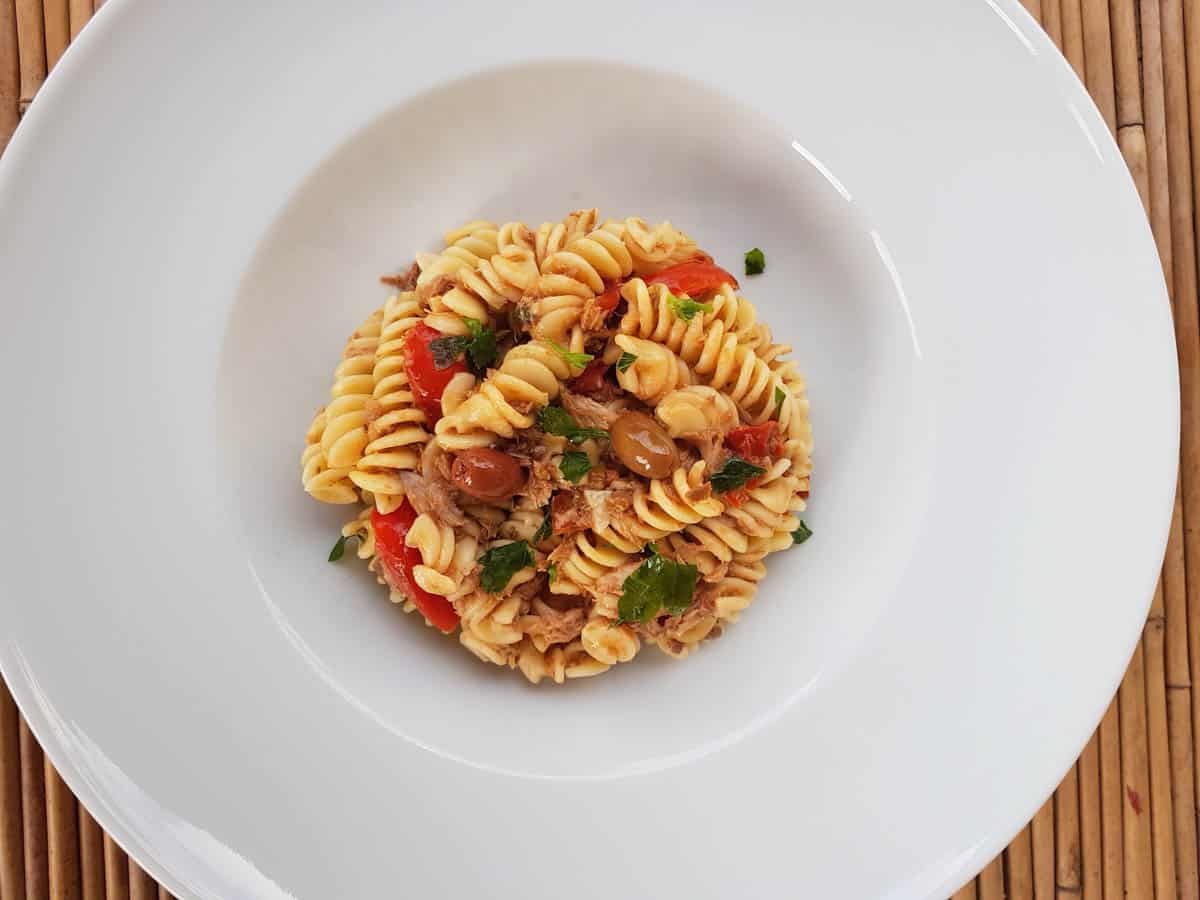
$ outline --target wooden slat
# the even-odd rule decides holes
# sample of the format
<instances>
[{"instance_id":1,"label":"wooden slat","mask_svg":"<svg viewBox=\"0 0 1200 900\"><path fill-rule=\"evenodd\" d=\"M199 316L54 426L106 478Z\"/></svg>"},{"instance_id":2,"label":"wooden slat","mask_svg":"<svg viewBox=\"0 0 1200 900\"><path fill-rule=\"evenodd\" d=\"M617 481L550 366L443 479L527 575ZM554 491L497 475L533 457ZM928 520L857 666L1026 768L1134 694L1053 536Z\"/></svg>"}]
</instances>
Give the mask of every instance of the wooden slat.
<instances>
[{"instance_id":1,"label":"wooden slat","mask_svg":"<svg viewBox=\"0 0 1200 900\"><path fill-rule=\"evenodd\" d=\"M158 894L158 886L154 881L137 863L129 859L129 892L130 900L157 900Z\"/></svg>"},{"instance_id":2,"label":"wooden slat","mask_svg":"<svg viewBox=\"0 0 1200 900\"><path fill-rule=\"evenodd\" d=\"M47 73L43 12L40 0L16 0L16 13L20 83L20 102L22 109L30 102L45 79Z\"/></svg>"},{"instance_id":3,"label":"wooden slat","mask_svg":"<svg viewBox=\"0 0 1200 900\"><path fill-rule=\"evenodd\" d=\"M1005 870L1007 890L1009 900L1033 900L1033 864L1031 826L1027 825L1010 844L1005 853Z\"/></svg>"},{"instance_id":4,"label":"wooden slat","mask_svg":"<svg viewBox=\"0 0 1200 900\"><path fill-rule=\"evenodd\" d=\"M83 900L105 900L105 866L103 836L102 830L82 804L79 804L79 827L81 890Z\"/></svg>"},{"instance_id":5,"label":"wooden slat","mask_svg":"<svg viewBox=\"0 0 1200 900\"><path fill-rule=\"evenodd\" d=\"M997 856L983 869L978 878L978 892L979 900L1004 900L1004 880L1002 856Z\"/></svg>"},{"instance_id":6,"label":"wooden slat","mask_svg":"<svg viewBox=\"0 0 1200 900\"><path fill-rule=\"evenodd\" d=\"M43 754L27 724L22 718L20 725L22 803L24 855L26 895L27 900L49 900L46 811Z\"/></svg>"},{"instance_id":7,"label":"wooden slat","mask_svg":"<svg viewBox=\"0 0 1200 900\"><path fill-rule=\"evenodd\" d=\"M1119 689L1122 773L1125 800L1123 812L1124 878L1126 895L1130 897L1149 898L1154 896L1153 847L1150 814L1149 766L1146 727L1144 663L1142 646L1139 641L1127 674Z\"/></svg>"},{"instance_id":8,"label":"wooden slat","mask_svg":"<svg viewBox=\"0 0 1200 900\"><path fill-rule=\"evenodd\" d=\"M1066 894L1077 895L1081 889L1081 874L1078 785L1077 774L1074 766L1062 780L1054 796L1056 863L1056 888L1059 896Z\"/></svg>"},{"instance_id":9,"label":"wooden slat","mask_svg":"<svg viewBox=\"0 0 1200 900\"><path fill-rule=\"evenodd\" d=\"M1176 873L1174 847L1174 820L1170 777L1171 773L1167 729L1163 630L1164 626L1162 588L1156 591L1150 615L1144 630L1143 639L1144 672L1146 693L1147 735L1151 801L1150 805L1153 840L1153 861L1156 893L1161 897L1173 896L1176 884Z\"/></svg>"},{"instance_id":10,"label":"wooden slat","mask_svg":"<svg viewBox=\"0 0 1200 900\"><path fill-rule=\"evenodd\" d=\"M92 15L92 5L90 0L69 0L68 10L69 14L70 40L74 40Z\"/></svg>"},{"instance_id":11,"label":"wooden slat","mask_svg":"<svg viewBox=\"0 0 1200 900\"><path fill-rule=\"evenodd\" d=\"M5 684L0 679L0 898L23 898L25 891L21 796L20 732L17 709Z\"/></svg>"},{"instance_id":12,"label":"wooden slat","mask_svg":"<svg viewBox=\"0 0 1200 900\"><path fill-rule=\"evenodd\" d=\"M1099 737L1097 732L1090 739L1078 761L1081 870L1081 893L1083 900L1102 900L1102 870L1103 854L1101 824L1099 755Z\"/></svg>"},{"instance_id":13,"label":"wooden slat","mask_svg":"<svg viewBox=\"0 0 1200 900\"><path fill-rule=\"evenodd\" d=\"M78 823L75 798L47 758L44 767L44 775L46 790L48 845L49 889L51 900L79 900L81 893L79 862Z\"/></svg>"},{"instance_id":14,"label":"wooden slat","mask_svg":"<svg viewBox=\"0 0 1200 900\"><path fill-rule=\"evenodd\" d=\"M1042 9L1041 0L1022 0L1023 5L1033 18L1041 23Z\"/></svg>"},{"instance_id":15,"label":"wooden slat","mask_svg":"<svg viewBox=\"0 0 1200 900\"><path fill-rule=\"evenodd\" d=\"M1136 0L1111 0L1110 6L1116 114L1118 127L1143 124L1136 16Z\"/></svg>"},{"instance_id":16,"label":"wooden slat","mask_svg":"<svg viewBox=\"0 0 1200 900\"><path fill-rule=\"evenodd\" d=\"M1123 819L1125 799L1122 770L1118 698L1113 698L1101 722L1098 734L1100 773L1101 824L1103 855L1102 868L1103 900L1121 900L1124 896L1124 868Z\"/></svg>"},{"instance_id":17,"label":"wooden slat","mask_svg":"<svg viewBox=\"0 0 1200 900\"><path fill-rule=\"evenodd\" d=\"M65 50L71 38L68 4L68 0L42 0L43 10L47 70L51 71Z\"/></svg>"},{"instance_id":18,"label":"wooden slat","mask_svg":"<svg viewBox=\"0 0 1200 900\"><path fill-rule=\"evenodd\" d=\"M1059 0L1045 0L1042 4L1042 14L1041 19L1043 27L1053 43L1061 50L1063 49L1063 40L1062 21Z\"/></svg>"},{"instance_id":19,"label":"wooden slat","mask_svg":"<svg viewBox=\"0 0 1200 900\"><path fill-rule=\"evenodd\" d=\"M1063 36L1062 41L1064 54L1080 79L1086 83L1086 70L1084 54L1084 41L1082 15L1080 4L1080 0L1060 0L1060 11Z\"/></svg>"},{"instance_id":20,"label":"wooden slat","mask_svg":"<svg viewBox=\"0 0 1200 900\"><path fill-rule=\"evenodd\" d=\"M103 839L105 880L105 900L129 900L129 863L125 854L109 835L105 834Z\"/></svg>"},{"instance_id":21,"label":"wooden slat","mask_svg":"<svg viewBox=\"0 0 1200 900\"><path fill-rule=\"evenodd\" d=\"M952 900L977 900L978 896L975 878L973 878L953 895Z\"/></svg>"},{"instance_id":22,"label":"wooden slat","mask_svg":"<svg viewBox=\"0 0 1200 900\"><path fill-rule=\"evenodd\" d=\"M7 0L0 0L0 152L1 154L19 121L20 77L19 56L17 46L17 30L15 12L15 6Z\"/></svg>"},{"instance_id":23,"label":"wooden slat","mask_svg":"<svg viewBox=\"0 0 1200 900\"><path fill-rule=\"evenodd\" d=\"M1051 796L1033 817L1031 824L1034 892L1035 900L1053 900L1056 894L1055 881L1054 810L1054 800Z\"/></svg>"},{"instance_id":24,"label":"wooden slat","mask_svg":"<svg viewBox=\"0 0 1200 900\"><path fill-rule=\"evenodd\" d=\"M1107 0L1081 0L1082 24L1087 87L1111 133L1116 133L1116 107L1111 28Z\"/></svg>"}]
</instances>

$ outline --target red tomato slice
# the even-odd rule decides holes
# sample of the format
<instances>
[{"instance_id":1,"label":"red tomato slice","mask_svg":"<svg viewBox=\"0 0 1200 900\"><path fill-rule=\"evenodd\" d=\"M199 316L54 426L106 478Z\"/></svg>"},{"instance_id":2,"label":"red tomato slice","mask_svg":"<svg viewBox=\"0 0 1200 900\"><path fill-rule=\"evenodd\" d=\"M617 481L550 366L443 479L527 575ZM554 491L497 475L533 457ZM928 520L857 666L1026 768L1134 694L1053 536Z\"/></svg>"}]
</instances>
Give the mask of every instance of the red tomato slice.
<instances>
[{"instance_id":1,"label":"red tomato slice","mask_svg":"<svg viewBox=\"0 0 1200 900\"><path fill-rule=\"evenodd\" d=\"M585 394L596 392L603 387L605 374L611 366L598 359L590 362L580 375L571 381L571 387L574 391Z\"/></svg>"},{"instance_id":2,"label":"red tomato slice","mask_svg":"<svg viewBox=\"0 0 1200 900\"><path fill-rule=\"evenodd\" d=\"M780 445L777 422L771 420L756 426L743 426L732 430L726 435L725 443L739 456L750 461L766 458L774 459L778 456Z\"/></svg>"},{"instance_id":3,"label":"red tomato slice","mask_svg":"<svg viewBox=\"0 0 1200 900\"><path fill-rule=\"evenodd\" d=\"M446 633L452 632L459 624L459 617L449 600L444 597L426 592L416 582L412 575L413 568L423 562L419 550L405 545L405 537L418 515L406 499L397 509L386 515L379 513L377 509L372 509L372 523L375 535L376 553L382 565L385 579L391 587L413 601L417 608L433 626Z\"/></svg>"},{"instance_id":4,"label":"red tomato slice","mask_svg":"<svg viewBox=\"0 0 1200 900\"><path fill-rule=\"evenodd\" d=\"M620 292L623 282L619 281L612 285L601 294L595 298L596 306L601 309L610 312L615 309L620 300Z\"/></svg>"},{"instance_id":5,"label":"red tomato slice","mask_svg":"<svg viewBox=\"0 0 1200 900\"><path fill-rule=\"evenodd\" d=\"M435 366L429 343L445 335L421 322L410 330L405 340L403 355L405 369L412 388L415 402L433 425L441 418L441 398L447 384L456 373L468 371L462 358L442 370Z\"/></svg>"},{"instance_id":6,"label":"red tomato slice","mask_svg":"<svg viewBox=\"0 0 1200 900\"><path fill-rule=\"evenodd\" d=\"M718 289L723 284L729 284L737 289L739 283L732 274L711 262L700 260L691 260L664 269L646 279L647 284L664 284L674 294L685 294L694 298Z\"/></svg>"}]
</instances>

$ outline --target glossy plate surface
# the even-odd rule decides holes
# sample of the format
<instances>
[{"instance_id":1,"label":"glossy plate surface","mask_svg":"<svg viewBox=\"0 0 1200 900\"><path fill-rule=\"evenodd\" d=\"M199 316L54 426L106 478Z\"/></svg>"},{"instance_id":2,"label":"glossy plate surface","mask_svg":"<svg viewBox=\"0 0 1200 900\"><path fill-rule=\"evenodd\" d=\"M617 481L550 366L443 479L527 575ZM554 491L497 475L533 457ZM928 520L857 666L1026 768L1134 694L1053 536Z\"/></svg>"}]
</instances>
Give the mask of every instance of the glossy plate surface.
<instances>
[{"instance_id":1,"label":"glossy plate surface","mask_svg":"<svg viewBox=\"0 0 1200 900\"><path fill-rule=\"evenodd\" d=\"M1122 675L1157 576L1173 494L1179 417L1174 345L1162 274L1133 184L1091 101L1036 25L1010 0L746 4L609 3L590 18L557 5L402 9L393 4L174 4L110 0L50 78L0 164L0 288L11 325L0 333L0 368L13 396L0 465L7 474L0 544L0 668L52 760L107 830L181 897L612 896L942 897L985 862L1030 816L1081 748ZM649 653L601 678L538 688L476 661L390 606L360 566L324 562L345 511L312 504L299 488L298 450L345 336L386 296L375 280L471 217L538 222L582 206L676 222L731 269L751 245L766 250L768 272L742 286L778 339L793 344L809 381L817 450L808 544L769 560L769 578L743 620L683 664Z\"/></svg>"}]
</instances>

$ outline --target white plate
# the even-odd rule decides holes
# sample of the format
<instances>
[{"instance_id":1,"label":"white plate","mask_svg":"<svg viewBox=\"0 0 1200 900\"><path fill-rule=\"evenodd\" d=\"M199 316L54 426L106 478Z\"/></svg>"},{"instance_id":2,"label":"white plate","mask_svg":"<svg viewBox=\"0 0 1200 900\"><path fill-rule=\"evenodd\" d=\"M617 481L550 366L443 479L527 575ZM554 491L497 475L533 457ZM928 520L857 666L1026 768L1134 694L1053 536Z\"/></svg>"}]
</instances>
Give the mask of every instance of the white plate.
<instances>
[{"instance_id":1,"label":"white plate","mask_svg":"<svg viewBox=\"0 0 1200 900\"><path fill-rule=\"evenodd\" d=\"M8 324L0 337L0 370L9 389L0 570L0 664L51 760L104 826L154 875L183 897L865 897L942 897L997 851L1035 809L1081 748L1121 677L1156 578L1173 497L1178 425L1172 326L1159 266L1130 177L1096 110L1049 42L1013 0L756 4L436 5L161 4L109 2L55 71L0 164L0 277ZM769 271L744 287L779 337L794 344L810 382L817 447L810 543L779 558L744 621L684 664L648 658L592 681L536 688L479 663L392 608L358 567L324 562L341 513L309 502L298 487L298 445L344 336L384 295L374 279L474 215L540 221L584 204L611 214L671 217L732 268L750 245L766 249Z\"/></svg>"}]
</instances>

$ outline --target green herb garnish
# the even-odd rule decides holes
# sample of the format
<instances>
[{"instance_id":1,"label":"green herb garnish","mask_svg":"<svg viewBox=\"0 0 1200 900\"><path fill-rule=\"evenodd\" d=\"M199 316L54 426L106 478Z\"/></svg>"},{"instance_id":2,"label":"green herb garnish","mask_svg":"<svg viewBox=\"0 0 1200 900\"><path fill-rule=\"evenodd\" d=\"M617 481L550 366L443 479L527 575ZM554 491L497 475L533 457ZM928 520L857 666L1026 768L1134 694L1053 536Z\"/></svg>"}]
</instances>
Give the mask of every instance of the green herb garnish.
<instances>
[{"instance_id":1,"label":"green herb garnish","mask_svg":"<svg viewBox=\"0 0 1200 900\"><path fill-rule=\"evenodd\" d=\"M572 443L578 445L589 439L608 439L608 432L598 429L580 427L566 410L558 406L547 406L538 411L538 426L548 434L565 437Z\"/></svg>"},{"instance_id":2,"label":"green herb garnish","mask_svg":"<svg viewBox=\"0 0 1200 900\"><path fill-rule=\"evenodd\" d=\"M534 558L529 546L526 541L518 541L493 548L485 553L479 560L481 566L480 583L484 590L490 593L497 593L503 590L518 571L533 564Z\"/></svg>"},{"instance_id":3,"label":"green herb garnish","mask_svg":"<svg viewBox=\"0 0 1200 900\"><path fill-rule=\"evenodd\" d=\"M710 479L713 489L717 493L723 493L743 487L749 481L764 474L766 470L734 455L728 459L719 471L715 472Z\"/></svg>"},{"instance_id":4,"label":"green herb garnish","mask_svg":"<svg viewBox=\"0 0 1200 900\"><path fill-rule=\"evenodd\" d=\"M617 370L622 373L626 372L636 361L639 357L627 351L622 353L616 365Z\"/></svg>"},{"instance_id":5,"label":"green herb garnish","mask_svg":"<svg viewBox=\"0 0 1200 900\"><path fill-rule=\"evenodd\" d=\"M577 352L573 352L553 341L548 341L549 345L572 367L583 368L595 358L592 354Z\"/></svg>"},{"instance_id":6,"label":"green herb garnish","mask_svg":"<svg viewBox=\"0 0 1200 900\"><path fill-rule=\"evenodd\" d=\"M483 375L495 361L497 354L495 332L471 317L463 319L470 333L464 336L452 335L437 338L429 343L429 349L436 369L441 370L449 367L466 354L468 366L475 375Z\"/></svg>"},{"instance_id":7,"label":"green herb garnish","mask_svg":"<svg viewBox=\"0 0 1200 900\"><path fill-rule=\"evenodd\" d=\"M760 274L765 270L765 256L762 250L756 247L746 252L744 257L745 267L745 274L748 276Z\"/></svg>"},{"instance_id":8,"label":"green herb garnish","mask_svg":"<svg viewBox=\"0 0 1200 900\"><path fill-rule=\"evenodd\" d=\"M679 563L661 556L654 547L650 545L651 556L642 562L625 580L618 606L619 622L649 622L664 609L671 615L679 615L691 605L698 576L698 568L694 565Z\"/></svg>"},{"instance_id":9,"label":"green herb garnish","mask_svg":"<svg viewBox=\"0 0 1200 900\"><path fill-rule=\"evenodd\" d=\"M335 562L339 560L343 557L348 539L351 536L341 535L329 553L328 558L328 562Z\"/></svg>"},{"instance_id":10,"label":"green herb garnish","mask_svg":"<svg viewBox=\"0 0 1200 900\"><path fill-rule=\"evenodd\" d=\"M552 583L556 581L558 576L558 567L556 563L551 563L547 570L549 583Z\"/></svg>"},{"instance_id":11,"label":"green herb garnish","mask_svg":"<svg viewBox=\"0 0 1200 900\"><path fill-rule=\"evenodd\" d=\"M547 505L543 521L532 537L531 542L535 546L549 537L552 530L552 524L551 507Z\"/></svg>"},{"instance_id":12,"label":"green herb garnish","mask_svg":"<svg viewBox=\"0 0 1200 900\"><path fill-rule=\"evenodd\" d=\"M777 416L782 407L787 395L782 387L776 386L774 390L775 409Z\"/></svg>"},{"instance_id":13,"label":"green herb garnish","mask_svg":"<svg viewBox=\"0 0 1200 900\"><path fill-rule=\"evenodd\" d=\"M668 294L668 305L677 317L683 321L690 322L698 312L713 313L713 305L709 303L703 303L695 301L687 297L678 297L672 294Z\"/></svg>"},{"instance_id":14,"label":"green herb garnish","mask_svg":"<svg viewBox=\"0 0 1200 900\"><path fill-rule=\"evenodd\" d=\"M792 533L793 545L802 544L811 537L813 533L803 520L801 520L799 528Z\"/></svg>"},{"instance_id":15,"label":"green herb garnish","mask_svg":"<svg viewBox=\"0 0 1200 900\"><path fill-rule=\"evenodd\" d=\"M592 462L585 452L573 451L568 451L562 457L559 464L560 471L565 479L572 483L577 483L585 477L592 468Z\"/></svg>"}]
</instances>

